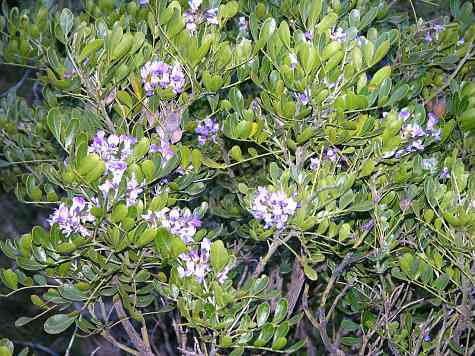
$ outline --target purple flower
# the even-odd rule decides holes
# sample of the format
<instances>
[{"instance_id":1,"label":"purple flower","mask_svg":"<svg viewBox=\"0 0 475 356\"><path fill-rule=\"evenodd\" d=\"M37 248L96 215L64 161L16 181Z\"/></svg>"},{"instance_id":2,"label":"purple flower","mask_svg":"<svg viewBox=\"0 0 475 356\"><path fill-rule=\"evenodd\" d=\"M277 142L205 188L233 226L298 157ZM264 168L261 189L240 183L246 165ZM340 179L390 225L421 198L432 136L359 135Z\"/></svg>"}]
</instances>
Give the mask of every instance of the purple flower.
<instances>
[{"instance_id":1,"label":"purple flower","mask_svg":"<svg viewBox=\"0 0 475 356\"><path fill-rule=\"evenodd\" d=\"M218 8L211 8L207 10L206 10L204 14L204 16L206 20L209 24L215 25L219 25L218 19L217 18Z\"/></svg>"},{"instance_id":2,"label":"purple flower","mask_svg":"<svg viewBox=\"0 0 475 356\"><path fill-rule=\"evenodd\" d=\"M193 237L198 229L202 224L200 219L196 216L192 214L190 210L186 208L182 209L175 207L171 209L164 208L157 212L148 211L147 214L143 215L143 219L149 223L153 227L163 226L173 234L178 236L187 244L193 242Z\"/></svg>"},{"instance_id":3,"label":"purple flower","mask_svg":"<svg viewBox=\"0 0 475 356\"><path fill-rule=\"evenodd\" d=\"M181 278L191 277L195 277L198 282L202 283L206 277L207 273L211 271L209 263L210 248L211 244L209 240L205 238L201 243L199 251L193 250L188 253L183 253L178 256L181 264L177 269L178 273Z\"/></svg>"},{"instance_id":4,"label":"purple flower","mask_svg":"<svg viewBox=\"0 0 475 356\"><path fill-rule=\"evenodd\" d=\"M319 165L320 165L320 161L319 158L311 158L310 161L310 168L311 170L315 170L318 169Z\"/></svg>"},{"instance_id":5,"label":"purple flower","mask_svg":"<svg viewBox=\"0 0 475 356\"><path fill-rule=\"evenodd\" d=\"M428 114L428 118L427 125L426 129L429 131L432 131L437 124L438 123L438 119L436 115L431 112L431 113Z\"/></svg>"},{"instance_id":6,"label":"purple flower","mask_svg":"<svg viewBox=\"0 0 475 356\"><path fill-rule=\"evenodd\" d=\"M328 148L326 151L325 157L330 160L332 161L336 161L338 159L337 155L336 150Z\"/></svg>"},{"instance_id":7,"label":"purple flower","mask_svg":"<svg viewBox=\"0 0 475 356\"><path fill-rule=\"evenodd\" d=\"M336 28L338 29L332 31L330 35L330 38L335 41L342 42L343 42L346 40L347 36L346 31L345 33L341 27Z\"/></svg>"},{"instance_id":8,"label":"purple flower","mask_svg":"<svg viewBox=\"0 0 475 356\"><path fill-rule=\"evenodd\" d=\"M423 146L422 140L417 140L413 142L411 147L415 149L416 150L420 151L424 150L424 144Z\"/></svg>"},{"instance_id":9,"label":"purple flower","mask_svg":"<svg viewBox=\"0 0 475 356\"><path fill-rule=\"evenodd\" d=\"M430 43L434 40L433 39L431 35L430 32L426 32L424 39L424 40L426 43Z\"/></svg>"},{"instance_id":10,"label":"purple flower","mask_svg":"<svg viewBox=\"0 0 475 356\"><path fill-rule=\"evenodd\" d=\"M271 192L264 187L258 187L256 195L252 203L251 212L254 217L259 220L264 220L264 228L269 228L273 226L281 231L286 225L288 220L295 212L298 206L297 202L292 197L288 197L286 193L282 191Z\"/></svg>"},{"instance_id":11,"label":"purple flower","mask_svg":"<svg viewBox=\"0 0 475 356\"><path fill-rule=\"evenodd\" d=\"M374 222L373 219L368 220L365 224L364 224L360 227L365 231L371 231L374 226Z\"/></svg>"},{"instance_id":12,"label":"purple flower","mask_svg":"<svg viewBox=\"0 0 475 356\"><path fill-rule=\"evenodd\" d=\"M437 142L441 140L441 129L437 129L432 132L432 136Z\"/></svg>"},{"instance_id":13,"label":"purple flower","mask_svg":"<svg viewBox=\"0 0 475 356\"><path fill-rule=\"evenodd\" d=\"M151 144L150 147L150 152L153 153L160 153L162 157L162 160L165 162L172 158L175 154L171 147L170 143L165 139L160 139L160 146L155 144Z\"/></svg>"},{"instance_id":14,"label":"purple flower","mask_svg":"<svg viewBox=\"0 0 475 356\"><path fill-rule=\"evenodd\" d=\"M141 69L142 82L144 86L147 96L152 96L156 88L160 86L161 89L171 88L175 94L182 93L185 82L185 77L180 65L176 64L172 67L162 61L149 61Z\"/></svg>"},{"instance_id":15,"label":"purple flower","mask_svg":"<svg viewBox=\"0 0 475 356\"><path fill-rule=\"evenodd\" d=\"M293 69L295 69L298 63L298 59L296 55L293 53L289 53L290 67Z\"/></svg>"},{"instance_id":16,"label":"purple flower","mask_svg":"<svg viewBox=\"0 0 475 356\"><path fill-rule=\"evenodd\" d=\"M310 101L310 93L309 89L304 89L306 90L302 93L299 93L298 95L298 99L299 99L302 105L307 106Z\"/></svg>"},{"instance_id":17,"label":"purple flower","mask_svg":"<svg viewBox=\"0 0 475 356\"><path fill-rule=\"evenodd\" d=\"M462 37L458 40L457 45L460 46L464 45L465 42L464 37Z\"/></svg>"},{"instance_id":18,"label":"purple flower","mask_svg":"<svg viewBox=\"0 0 475 356\"><path fill-rule=\"evenodd\" d=\"M185 76L181 66L179 64L175 64L172 69L170 76L172 89L175 94L181 93L183 90L185 83Z\"/></svg>"},{"instance_id":19,"label":"purple flower","mask_svg":"<svg viewBox=\"0 0 475 356\"><path fill-rule=\"evenodd\" d=\"M306 39L306 40L311 41L313 40L313 32L311 31L306 31L304 34L304 35Z\"/></svg>"},{"instance_id":20,"label":"purple flower","mask_svg":"<svg viewBox=\"0 0 475 356\"><path fill-rule=\"evenodd\" d=\"M431 340L431 336L427 334L427 335L424 336L423 339L425 342L430 342Z\"/></svg>"},{"instance_id":21,"label":"purple flower","mask_svg":"<svg viewBox=\"0 0 475 356\"><path fill-rule=\"evenodd\" d=\"M220 284L223 284L226 280L228 277L228 273L230 272L231 268L230 266L226 266L222 271L217 274L217 279Z\"/></svg>"},{"instance_id":22,"label":"purple flower","mask_svg":"<svg viewBox=\"0 0 475 356\"><path fill-rule=\"evenodd\" d=\"M189 4L191 11L196 12L199 8L202 2L202 0L189 0Z\"/></svg>"},{"instance_id":23,"label":"purple flower","mask_svg":"<svg viewBox=\"0 0 475 356\"><path fill-rule=\"evenodd\" d=\"M450 173L448 167L444 167L441 172L440 174L440 178L442 179L446 179L450 177Z\"/></svg>"},{"instance_id":24,"label":"purple flower","mask_svg":"<svg viewBox=\"0 0 475 356\"><path fill-rule=\"evenodd\" d=\"M208 118L200 122L199 122L195 130L198 135L198 141L200 145L204 145L208 140L210 140L215 143L217 142L217 134L219 131L219 124L212 118Z\"/></svg>"},{"instance_id":25,"label":"purple flower","mask_svg":"<svg viewBox=\"0 0 475 356\"><path fill-rule=\"evenodd\" d=\"M84 237L90 236L92 234L84 224L95 222L95 217L90 213L90 209L94 206L90 203L87 203L83 197L74 197L72 200L72 204L69 208L65 203L61 203L59 207L51 214L48 220L47 220L50 226L57 224L62 232L67 236L76 233Z\"/></svg>"},{"instance_id":26,"label":"purple flower","mask_svg":"<svg viewBox=\"0 0 475 356\"><path fill-rule=\"evenodd\" d=\"M246 32L248 27L248 24L246 18L244 16L240 16L238 22L239 20L239 31L242 32Z\"/></svg>"},{"instance_id":27,"label":"purple flower","mask_svg":"<svg viewBox=\"0 0 475 356\"><path fill-rule=\"evenodd\" d=\"M399 114L399 115L405 122L411 115L411 113L405 110L402 110Z\"/></svg>"},{"instance_id":28,"label":"purple flower","mask_svg":"<svg viewBox=\"0 0 475 356\"><path fill-rule=\"evenodd\" d=\"M149 0L139 0L139 4L140 6L144 6L149 4Z\"/></svg>"},{"instance_id":29,"label":"purple flower","mask_svg":"<svg viewBox=\"0 0 475 356\"><path fill-rule=\"evenodd\" d=\"M414 138L422 137L426 135L423 129L416 123L412 124L409 124L405 126L402 130L402 137L405 138L409 137Z\"/></svg>"},{"instance_id":30,"label":"purple flower","mask_svg":"<svg viewBox=\"0 0 475 356\"><path fill-rule=\"evenodd\" d=\"M127 181L126 200L126 205L129 207L135 205L139 195L143 190L140 185L137 181L134 175Z\"/></svg>"}]
</instances>

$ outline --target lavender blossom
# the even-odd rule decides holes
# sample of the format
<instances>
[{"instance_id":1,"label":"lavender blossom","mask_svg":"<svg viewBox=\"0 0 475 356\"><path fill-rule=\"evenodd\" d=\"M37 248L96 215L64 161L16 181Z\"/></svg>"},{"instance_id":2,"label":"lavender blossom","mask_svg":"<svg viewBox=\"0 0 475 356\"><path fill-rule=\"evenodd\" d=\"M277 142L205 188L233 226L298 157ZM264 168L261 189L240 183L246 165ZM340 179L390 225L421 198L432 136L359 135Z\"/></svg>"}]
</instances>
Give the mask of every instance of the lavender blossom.
<instances>
[{"instance_id":1,"label":"lavender blossom","mask_svg":"<svg viewBox=\"0 0 475 356\"><path fill-rule=\"evenodd\" d=\"M226 266L222 271L217 274L217 279L220 284L223 284L228 278L228 273L230 272L231 268L231 266Z\"/></svg>"},{"instance_id":2,"label":"lavender blossom","mask_svg":"<svg viewBox=\"0 0 475 356\"><path fill-rule=\"evenodd\" d=\"M289 53L290 67L293 69L295 69L298 63L298 59L296 55L297 54L291 53Z\"/></svg>"},{"instance_id":3,"label":"lavender blossom","mask_svg":"<svg viewBox=\"0 0 475 356\"><path fill-rule=\"evenodd\" d=\"M440 174L440 178L442 179L446 179L450 177L450 173L448 167L444 167L441 172Z\"/></svg>"},{"instance_id":4,"label":"lavender blossom","mask_svg":"<svg viewBox=\"0 0 475 356\"><path fill-rule=\"evenodd\" d=\"M457 45L460 46L464 45L465 43L464 37L462 37L457 41Z\"/></svg>"},{"instance_id":5,"label":"lavender blossom","mask_svg":"<svg viewBox=\"0 0 475 356\"><path fill-rule=\"evenodd\" d=\"M424 146L422 142L422 140L417 140L412 143L411 148L416 149L414 150L420 151L424 150Z\"/></svg>"},{"instance_id":6,"label":"lavender blossom","mask_svg":"<svg viewBox=\"0 0 475 356\"><path fill-rule=\"evenodd\" d=\"M193 242L193 237L198 229L202 224L200 219L196 216L192 214L190 210L186 208L182 209L175 207L171 209L164 208L157 212L148 211L147 214L143 215L143 219L149 223L153 227L163 226L173 234L178 236L187 244Z\"/></svg>"},{"instance_id":7,"label":"lavender blossom","mask_svg":"<svg viewBox=\"0 0 475 356\"><path fill-rule=\"evenodd\" d=\"M428 119L426 128L428 131L432 131L434 129L438 122L438 119L436 115L432 113L429 113L428 115Z\"/></svg>"},{"instance_id":8,"label":"lavender blossom","mask_svg":"<svg viewBox=\"0 0 475 356\"><path fill-rule=\"evenodd\" d=\"M188 4L189 4L191 11L196 12L199 8L202 2L202 0L189 0Z\"/></svg>"},{"instance_id":9,"label":"lavender blossom","mask_svg":"<svg viewBox=\"0 0 475 356\"><path fill-rule=\"evenodd\" d=\"M416 123L412 124L409 124L405 126L402 130L402 137L405 138L411 137L412 138L416 138L425 136L426 134L422 128Z\"/></svg>"},{"instance_id":10,"label":"lavender blossom","mask_svg":"<svg viewBox=\"0 0 475 356\"><path fill-rule=\"evenodd\" d=\"M315 170L318 169L319 165L320 165L320 161L319 158L311 158L310 161L310 168L311 170Z\"/></svg>"},{"instance_id":11,"label":"lavender blossom","mask_svg":"<svg viewBox=\"0 0 475 356\"><path fill-rule=\"evenodd\" d=\"M347 37L347 35L340 26L336 30L334 30L330 33L330 37L333 41L342 42L346 41Z\"/></svg>"},{"instance_id":12,"label":"lavender blossom","mask_svg":"<svg viewBox=\"0 0 475 356\"><path fill-rule=\"evenodd\" d=\"M204 145L208 140L210 140L215 143L217 142L217 134L219 130L219 124L212 118L208 118L198 123L198 125L195 130L195 131L198 135L198 141L200 145Z\"/></svg>"},{"instance_id":13,"label":"lavender blossom","mask_svg":"<svg viewBox=\"0 0 475 356\"><path fill-rule=\"evenodd\" d=\"M165 162L172 158L175 154L171 147L170 143L165 139L160 139L160 145L152 144L150 146L150 152L153 153L160 153L162 157L162 160Z\"/></svg>"},{"instance_id":14,"label":"lavender blossom","mask_svg":"<svg viewBox=\"0 0 475 356\"><path fill-rule=\"evenodd\" d=\"M311 31L306 31L304 34L304 35L306 39L306 40L311 41L313 40L313 32Z\"/></svg>"},{"instance_id":15,"label":"lavender blossom","mask_svg":"<svg viewBox=\"0 0 475 356\"><path fill-rule=\"evenodd\" d=\"M305 106L309 104L310 100L310 93L309 89L304 89L306 90L302 93L300 93L298 94L298 98L301 103L301 104Z\"/></svg>"},{"instance_id":16,"label":"lavender blossom","mask_svg":"<svg viewBox=\"0 0 475 356\"><path fill-rule=\"evenodd\" d=\"M126 205L129 207L135 205L137 201L139 194L142 193L143 189L142 189L140 184L139 184L136 179L134 174L127 182L126 199Z\"/></svg>"},{"instance_id":17,"label":"lavender blossom","mask_svg":"<svg viewBox=\"0 0 475 356\"><path fill-rule=\"evenodd\" d=\"M336 161L338 159L337 155L336 150L328 148L325 155L326 158L332 161Z\"/></svg>"},{"instance_id":18,"label":"lavender blossom","mask_svg":"<svg viewBox=\"0 0 475 356\"><path fill-rule=\"evenodd\" d=\"M181 66L177 64L170 66L164 62L155 60L146 63L141 69L142 82L147 96L153 96L155 89L159 87L163 89L171 88L176 95L182 92L185 84L185 78Z\"/></svg>"},{"instance_id":19,"label":"lavender blossom","mask_svg":"<svg viewBox=\"0 0 475 356\"><path fill-rule=\"evenodd\" d=\"M190 277L195 277L199 283L203 283L207 273L211 271L209 264L210 249L211 245L209 240L205 238L201 243L200 250L193 250L186 254L184 253L180 254L179 258L184 266L180 266L176 269L181 278Z\"/></svg>"},{"instance_id":20,"label":"lavender blossom","mask_svg":"<svg viewBox=\"0 0 475 356\"><path fill-rule=\"evenodd\" d=\"M57 224L62 232L67 236L69 236L74 233L77 233L84 237L88 237L92 234L84 224L95 222L95 217L90 213L90 209L94 206L90 203L86 203L83 197L74 197L72 200L72 204L69 208L65 203L61 203L59 207L53 212L48 220L47 220L50 226Z\"/></svg>"},{"instance_id":21,"label":"lavender blossom","mask_svg":"<svg viewBox=\"0 0 475 356\"><path fill-rule=\"evenodd\" d=\"M433 39L431 35L430 32L426 32L424 39L424 40L426 43L430 43L434 40Z\"/></svg>"},{"instance_id":22,"label":"lavender blossom","mask_svg":"<svg viewBox=\"0 0 475 356\"><path fill-rule=\"evenodd\" d=\"M403 119L403 121L406 121L411 115L411 113L410 112L406 110L402 110L399 114L399 117Z\"/></svg>"},{"instance_id":23,"label":"lavender blossom","mask_svg":"<svg viewBox=\"0 0 475 356\"><path fill-rule=\"evenodd\" d=\"M140 6L144 6L149 4L149 0L139 0L139 4Z\"/></svg>"},{"instance_id":24,"label":"lavender blossom","mask_svg":"<svg viewBox=\"0 0 475 356\"><path fill-rule=\"evenodd\" d=\"M207 23L214 25L219 25L218 19L217 16L218 12L218 8L211 8L207 10L206 10L204 14L205 20L206 18Z\"/></svg>"},{"instance_id":25,"label":"lavender blossom","mask_svg":"<svg viewBox=\"0 0 475 356\"><path fill-rule=\"evenodd\" d=\"M273 226L280 230L285 227L289 219L295 212L298 206L296 201L292 197L288 197L286 193L282 191L271 192L264 187L257 187L257 193L253 201L251 208L251 212L254 217L259 220L264 220L264 228L267 229Z\"/></svg>"},{"instance_id":26,"label":"lavender blossom","mask_svg":"<svg viewBox=\"0 0 475 356\"><path fill-rule=\"evenodd\" d=\"M371 219L369 220L361 226L362 230L367 231L371 231L374 226L374 222L373 219Z\"/></svg>"},{"instance_id":27,"label":"lavender blossom","mask_svg":"<svg viewBox=\"0 0 475 356\"><path fill-rule=\"evenodd\" d=\"M239 24L239 32L243 33L246 32L247 32L248 27L248 23L245 17L243 16L242 16L238 18Z\"/></svg>"}]
</instances>

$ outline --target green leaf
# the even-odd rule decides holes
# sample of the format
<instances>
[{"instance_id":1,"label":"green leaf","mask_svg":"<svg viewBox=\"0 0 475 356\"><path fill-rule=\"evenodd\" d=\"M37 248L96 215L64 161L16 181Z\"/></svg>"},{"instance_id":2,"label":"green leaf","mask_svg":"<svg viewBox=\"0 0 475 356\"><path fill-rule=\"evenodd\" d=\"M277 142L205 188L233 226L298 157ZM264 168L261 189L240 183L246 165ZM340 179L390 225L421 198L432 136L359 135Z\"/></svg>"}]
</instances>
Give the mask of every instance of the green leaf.
<instances>
[{"instance_id":1,"label":"green leaf","mask_svg":"<svg viewBox=\"0 0 475 356\"><path fill-rule=\"evenodd\" d=\"M447 286L450 280L449 276L448 274L444 272L433 282L433 287L440 290L444 290Z\"/></svg>"},{"instance_id":2,"label":"green leaf","mask_svg":"<svg viewBox=\"0 0 475 356\"><path fill-rule=\"evenodd\" d=\"M60 25L63 32L66 37L70 32L72 28L74 20L74 16L72 12L68 8L64 8L61 13L60 18Z\"/></svg>"},{"instance_id":3,"label":"green leaf","mask_svg":"<svg viewBox=\"0 0 475 356\"><path fill-rule=\"evenodd\" d=\"M63 286L58 289L59 294L64 298L68 300L77 302L84 301L88 299L88 297L83 294L79 289L73 286Z\"/></svg>"},{"instance_id":4,"label":"green leaf","mask_svg":"<svg viewBox=\"0 0 475 356\"><path fill-rule=\"evenodd\" d=\"M211 245L210 256L210 262L212 267L215 272L221 272L227 264L229 261L229 256L227 251L222 241L220 240L216 240L218 241L214 241Z\"/></svg>"},{"instance_id":5,"label":"green leaf","mask_svg":"<svg viewBox=\"0 0 475 356\"><path fill-rule=\"evenodd\" d=\"M282 21L279 26L279 31L278 29L279 37L280 39L286 48L289 49L290 47L290 32L289 27L286 21Z\"/></svg>"},{"instance_id":6,"label":"green leaf","mask_svg":"<svg viewBox=\"0 0 475 356\"><path fill-rule=\"evenodd\" d=\"M272 322L276 324L280 323L286 316L288 308L288 304L287 299L283 298L278 301L278 302L275 309L273 320Z\"/></svg>"},{"instance_id":7,"label":"green leaf","mask_svg":"<svg viewBox=\"0 0 475 356\"><path fill-rule=\"evenodd\" d=\"M303 269L306 277L313 281L317 280L318 279L318 275L316 271L311 267L307 264L306 263L303 265Z\"/></svg>"},{"instance_id":8,"label":"green leaf","mask_svg":"<svg viewBox=\"0 0 475 356\"><path fill-rule=\"evenodd\" d=\"M11 289L16 290L18 287L18 277L16 273L10 269L7 269L2 271L3 279L4 282L7 287Z\"/></svg>"},{"instance_id":9,"label":"green leaf","mask_svg":"<svg viewBox=\"0 0 475 356\"><path fill-rule=\"evenodd\" d=\"M389 40L385 40L376 50L373 60L372 64L374 65L378 63L385 57L388 52L390 48L390 44Z\"/></svg>"},{"instance_id":10,"label":"green leaf","mask_svg":"<svg viewBox=\"0 0 475 356\"><path fill-rule=\"evenodd\" d=\"M59 334L63 332L71 326L75 321L77 317L76 316L72 316L68 314L57 314L52 316L47 319L44 325L44 329L48 334L52 334L54 335Z\"/></svg>"},{"instance_id":11,"label":"green leaf","mask_svg":"<svg viewBox=\"0 0 475 356\"><path fill-rule=\"evenodd\" d=\"M36 319L35 318L27 317L20 317L14 322L15 327L19 328L24 326L25 325L26 325L32 321Z\"/></svg>"},{"instance_id":12,"label":"green leaf","mask_svg":"<svg viewBox=\"0 0 475 356\"><path fill-rule=\"evenodd\" d=\"M203 156L200 150L194 148L191 154L191 160L193 168L198 172L201 166L203 160Z\"/></svg>"},{"instance_id":13,"label":"green leaf","mask_svg":"<svg viewBox=\"0 0 475 356\"><path fill-rule=\"evenodd\" d=\"M270 307L268 303L263 303L259 305L256 312L256 316L257 326L259 327L263 326L266 322L269 316L270 312Z\"/></svg>"},{"instance_id":14,"label":"green leaf","mask_svg":"<svg viewBox=\"0 0 475 356\"><path fill-rule=\"evenodd\" d=\"M244 351L244 347L237 347L239 348L235 348L229 355L230 356L239 356L243 355Z\"/></svg>"},{"instance_id":15,"label":"green leaf","mask_svg":"<svg viewBox=\"0 0 475 356\"><path fill-rule=\"evenodd\" d=\"M255 47L255 51L262 49L267 43L270 38L275 31L276 27L276 22L274 18L267 18L264 22L260 32L258 41L256 43Z\"/></svg>"},{"instance_id":16,"label":"green leaf","mask_svg":"<svg viewBox=\"0 0 475 356\"><path fill-rule=\"evenodd\" d=\"M14 344L9 340L5 338L1 339L0 340L0 356L12 356L14 351Z\"/></svg>"},{"instance_id":17,"label":"green leaf","mask_svg":"<svg viewBox=\"0 0 475 356\"><path fill-rule=\"evenodd\" d=\"M287 342L287 338L285 337L279 337L273 342L272 347L272 349L276 350L280 350L284 348L286 346Z\"/></svg>"},{"instance_id":18,"label":"green leaf","mask_svg":"<svg viewBox=\"0 0 475 356\"><path fill-rule=\"evenodd\" d=\"M265 324L260 333L257 339L254 343L254 345L258 347L262 347L266 345L272 337L274 332L274 326L270 323L266 323L268 324Z\"/></svg>"},{"instance_id":19,"label":"green leaf","mask_svg":"<svg viewBox=\"0 0 475 356\"><path fill-rule=\"evenodd\" d=\"M418 267L418 259L413 256L413 255L409 253L405 253L404 255L399 258L400 267L402 271L406 274L406 276L412 279L417 271Z\"/></svg>"},{"instance_id":20,"label":"green leaf","mask_svg":"<svg viewBox=\"0 0 475 356\"><path fill-rule=\"evenodd\" d=\"M287 349L285 350L287 354L293 354L299 350L303 347L305 346L305 340L300 340L291 346Z\"/></svg>"}]
</instances>

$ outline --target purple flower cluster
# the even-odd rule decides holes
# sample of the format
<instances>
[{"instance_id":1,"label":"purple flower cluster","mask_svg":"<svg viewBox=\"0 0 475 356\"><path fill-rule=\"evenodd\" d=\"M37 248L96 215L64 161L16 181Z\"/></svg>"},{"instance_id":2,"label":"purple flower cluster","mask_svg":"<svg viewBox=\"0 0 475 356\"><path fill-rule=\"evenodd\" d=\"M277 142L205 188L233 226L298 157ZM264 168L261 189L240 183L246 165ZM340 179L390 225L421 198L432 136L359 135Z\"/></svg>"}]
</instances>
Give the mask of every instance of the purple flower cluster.
<instances>
[{"instance_id":1,"label":"purple flower cluster","mask_svg":"<svg viewBox=\"0 0 475 356\"><path fill-rule=\"evenodd\" d=\"M414 122L406 124L401 130L401 138L405 139L410 141L410 144L404 148L397 151L396 152L394 157L399 158L405 153L425 150L424 149L423 139L431 137L436 141L440 141L441 137L441 129L435 127L438 123L438 119L435 114L429 112L428 117L425 129L421 127L418 123ZM399 115L405 122L413 115L406 111L402 111Z\"/></svg>"},{"instance_id":2,"label":"purple flower cluster","mask_svg":"<svg viewBox=\"0 0 475 356\"><path fill-rule=\"evenodd\" d=\"M427 31L424 37L424 41L427 43L429 43L433 42L434 38L437 40L439 39L439 34L444 31L445 28L444 25L438 24L434 24L432 27L432 29Z\"/></svg>"},{"instance_id":3,"label":"purple flower cluster","mask_svg":"<svg viewBox=\"0 0 475 356\"><path fill-rule=\"evenodd\" d=\"M297 95L300 102L303 106L305 106L309 104L310 100L310 90L308 89L304 89L306 90L302 93L300 93Z\"/></svg>"},{"instance_id":4,"label":"purple flower cluster","mask_svg":"<svg viewBox=\"0 0 475 356\"><path fill-rule=\"evenodd\" d=\"M277 191L273 192L264 187L257 187L257 193L252 203L251 210L252 215L257 219L264 220L264 228L268 229L273 226L280 230L286 226L288 220L295 212L298 206L297 202L292 197L288 197L286 193L282 191Z\"/></svg>"},{"instance_id":5,"label":"purple flower cluster","mask_svg":"<svg viewBox=\"0 0 475 356\"><path fill-rule=\"evenodd\" d=\"M112 191L116 196L124 174L128 167L126 161L131 155L133 151L133 147L137 141L135 137L124 135L110 135L106 138L104 131L98 131L95 137L89 147L87 152L97 154L106 163L106 170L104 174L109 177L98 187L106 199ZM141 185L137 182L135 176L127 180L125 198L128 206L135 204L138 196L142 191Z\"/></svg>"},{"instance_id":6,"label":"purple flower cluster","mask_svg":"<svg viewBox=\"0 0 475 356\"><path fill-rule=\"evenodd\" d=\"M244 16L240 16L238 20L239 30L239 32L243 34L247 32L248 28L248 22Z\"/></svg>"},{"instance_id":7,"label":"purple flower cluster","mask_svg":"<svg viewBox=\"0 0 475 356\"><path fill-rule=\"evenodd\" d=\"M165 162L172 158L175 154L171 147L170 143L165 139L160 139L160 145L152 144L150 146L150 152L153 153L159 153L162 157L162 161Z\"/></svg>"},{"instance_id":8,"label":"purple flower cluster","mask_svg":"<svg viewBox=\"0 0 475 356\"><path fill-rule=\"evenodd\" d=\"M203 282L207 273L211 271L209 264L209 260L211 244L209 240L205 238L201 243L199 251L195 250L191 250L188 254L183 253L179 255L180 260L183 262L184 266L179 266L177 270L181 278L189 277L194 276L199 283Z\"/></svg>"},{"instance_id":9,"label":"purple flower cluster","mask_svg":"<svg viewBox=\"0 0 475 356\"><path fill-rule=\"evenodd\" d=\"M338 160L337 151L334 149L328 148L330 149L327 149L325 154L325 158L331 161L336 161Z\"/></svg>"},{"instance_id":10,"label":"purple flower cluster","mask_svg":"<svg viewBox=\"0 0 475 356\"><path fill-rule=\"evenodd\" d=\"M184 73L180 64L169 65L162 61L149 61L142 67L141 72L142 80L147 96L152 96L156 88L159 87L163 89L171 88L174 94L178 94L182 92L186 81Z\"/></svg>"},{"instance_id":11,"label":"purple flower cluster","mask_svg":"<svg viewBox=\"0 0 475 356\"><path fill-rule=\"evenodd\" d=\"M164 208L157 212L148 211L147 214L143 215L143 219L149 223L153 227L157 227L161 226L166 228L173 234L179 236L185 244L193 243L193 237L202 223L198 217L192 214L190 210L186 208L181 209L177 207L171 208L173 209Z\"/></svg>"},{"instance_id":12,"label":"purple flower cluster","mask_svg":"<svg viewBox=\"0 0 475 356\"><path fill-rule=\"evenodd\" d=\"M319 165L320 165L320 161L319 158L311 158L310 161L310 168L311 170L315 170L318 169Z\"/></svg>"},{"instance_id":13,"label":"purple flower cluster","mask_svg":"<svg viewBox=\"0 0 475 356\"><path fill-rule=\"evenodd\" d=\"M179 257L181 264L177 269L178 273L181 278L190 277L195 277L199 283L203 283L207 274L211 271L209 264L210 251L211 247L211 242L206 238L201 241L199 252L198 250L192 250L188 253L183 253L179 255ZM225 269L217 274L217 279L219 283L223 284L228 277L231 267L229 265L224 268Z\"/></svg>"},{"instance_id":14,"label":"purple flower cluster","mask_svg":"<svg viewBox=\"0 0 475 356\"><path fill-rule=\"evenodd\" d=\"M61 230L67 237L73 233L77 233L84 237L90 236L92 234L84 224L95 222L94 216L90 213L90 209L94 206L90 203L86 203L85 199L81 197L74 197L72 200L72 204L69 208L65 203L61 203L59 207L53 212L47 222L52 226L57 223Z\"/></svg>"},{"instance_id":15,"label":"purple flower cluster","mask_svg":"<svg viewBox=\"0 0 475 356\"><path fill-rule=\"evenodd\" d=\"M333 41L342 42L346 41L347 37L347 35L340 26L336 30L335 29L330 33L330 37Z\"/></svg>"},{"instance_id":16,"label":"purple flower cluster","mask_svg":"<svg viewBox=\"0 0 475 356\"><path fill-rule=\"evenodd\" d=\"M296 68L298 64L298 60L297 55L293 53L289 53L290 66L293 70L294 69Z\"/></svg>"},{"instance_id":17,"label":"purple flower cluster","mask_svg":"<svg viewBox=\"0 0 475 356\"><path fill-rule=\"evenodd\" d=\"M217 134L219 130L219 124L212 118L208 118L198 123L198 125L195 130L195 131L198 135L198 141L200 145L204 145L208 140L210 140L214 143L216 143L217 138Z\"/></svg>"},{"instance_id":18,"label":"purple flower cluster","mask_svg":"<svg viewBox=\"0 0 475 356\"><path fill-rule=\"evenodd\" d=\"M217 16L218 12L218 8L211 8L207 10L201 15L199 11L199 7L201 6L202 0L189 0L189 9L185 11L183 15L185 19L185 26L188 32L192 34L196 34L198 24L204 19L207 23L214 25L218 25L219 24Z\"/></svg>"}]
</instances>

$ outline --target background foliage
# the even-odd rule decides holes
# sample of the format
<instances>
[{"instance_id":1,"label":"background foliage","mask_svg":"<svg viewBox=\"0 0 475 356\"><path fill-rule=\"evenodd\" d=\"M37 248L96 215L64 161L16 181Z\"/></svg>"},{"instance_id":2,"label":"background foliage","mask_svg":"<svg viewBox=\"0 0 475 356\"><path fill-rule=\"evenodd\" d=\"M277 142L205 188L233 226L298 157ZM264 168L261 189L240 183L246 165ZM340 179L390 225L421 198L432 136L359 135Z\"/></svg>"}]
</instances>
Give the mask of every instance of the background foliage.
<instances>
[{"instance_id":1,"label":"background foliage","mask_svg":"<svg viewBox=\"0 0 475 356\"><path fill-rule=\"evenodd\" d=\"M475 191L474 168L475 85L472 81L475 32L471 3L450 0L445 16L425 17L410 3L376 1L188 2L105 1L80 4L50 1L23 3L22 10L3 4L1 52L5 67L24 68L21 81L1 94L0 110L2 186L22 203L55 213L19 237L1 242L2 252L13 261L0 272L6 296L27 295L33 305L14 324L20 330L28 330L20 337L4 332L16 345L2 339L1 354L27 352L119 354L321 354L473 354L474 271ZM33 83L29 102L15 94L31 78ZM39 324L45 333L35 336Z\"/></svg>"}]
</instances>

